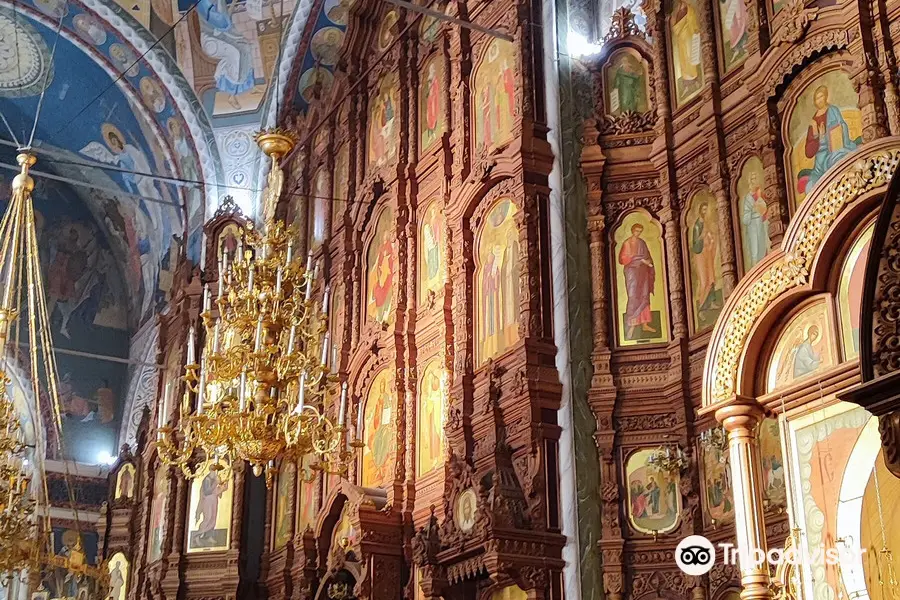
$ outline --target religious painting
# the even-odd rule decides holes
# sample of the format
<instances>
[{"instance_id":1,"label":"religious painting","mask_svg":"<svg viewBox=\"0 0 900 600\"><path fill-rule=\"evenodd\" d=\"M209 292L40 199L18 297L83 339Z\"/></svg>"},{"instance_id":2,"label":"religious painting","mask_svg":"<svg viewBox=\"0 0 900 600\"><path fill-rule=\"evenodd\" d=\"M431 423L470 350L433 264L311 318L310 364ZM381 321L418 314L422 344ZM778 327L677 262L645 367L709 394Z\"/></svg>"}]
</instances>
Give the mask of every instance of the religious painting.
<instances>
[{"instance_id":1,"label":"religious painting","mask_svg":"<svg viewBox=\"0 0 900 600\"><path fill-rule=\"evenodd\" d=\"M734 499L731 478L731 469L729 459L729 450L727 446L722 447L711 445L702 447L702 461L704 485L704 509L703 513L705 524L717 526L734 522Z\"/></svg>"},{"instance_id":2,"label":"religious painting","mask_svg":"<svg viewBox=\"0 0 900 600\"><path fill-rule=\"evenodd\" d=\"M117 500L122 499L131 499L134 497L135 475L135 468L133 464L129 463L125 463L119 470L117 474L114 498Z\"/></svg>"},{"instance_id":3,"label":"religious painting","mask_svg":"<svg viewBox=\"0 0 900 600\"><path fill-rule=\"evenodd\" d=\"M383 487L393 482L397 441L396 436L397 426L396 422L397 404L397 396L391 370L383 369L374 379L367 394L363 423L363 439L365 443L362 453L362 469L361 486L366 487Z\"/></svg>"},{"instance_id":4,"label":"religious painting","mask_svg":"<svg viewBox=\"0 0 900 600\"><path fill-rule=\"evenodd\" d=\"M453 508L454 521L458 529L465 533L471 532L474 528L476 523L477 509L477 497L474 489L470 487L464 490L458 494L455 500Z\"/></svg>"},{"instance_id":5,"label":"religious painting","mask_svg":"<svg viewBox=\"0 0 900 600\"><path fill-rule=\"evenodd\" d=\"M220 472L207 467L191 482L190 497L188 509L188 536L187 552L190 553L228 550L230 541L233 494L233 479L230 474L223 478Z\"/></svg>"},{"instance_id":6,"label":"religious painting","mask_svg":"<svg viewBox=\"0 0 900 600\"><path fill-rule=\"evenodd\" d=\"M689 201L685 217L685 228L689 233L687 257L690 267L692 314L695 331L701 331L713 326L724 304L724 294L722 274L720 234L718 224L718 216L716 199L709 190L705 189L695 193Z\"/></svg>"},{"instance_id":7,"label":"religious painting","mask_svg":"<svg viewBox=\"0 0 900 600\"><path fill-rule=\"evenodd\" d=\"M154 477L152 502L150 512L150 529L148 555L148 562L152 563L161 560L168 512L166 505L168 500L169 486L168 472L166 468L158 467Z\"/></svg>"},{"instance_id":8,"label":"religious painting","mask_svg":"<svg viewBox=\"0 0 900 600\"><path fill-rule=\"evenodd\" d=\"M435 17L428 15L423 15L420 27L420 36L423 41L427 43L432 43L437 39L441 32L441 21Z\"/></svg>"},{"instance_id":9,"label":"religious painting","mask_svg":"<svg viewBox=\"0 0 900 600\"><path fill-rule=\"evenodd\" d=\"M420 249L419 282L419 305L425 305L431 295L438 294L443 286L445 281L444 268L444 218L443 209L439 200L434 200L428 204L423 216L420 231L419 245Z\"/></svg>"},{"instance_id":10,"label":"religious painting","mask_svg":"<svg viewBox=\"0 0 900 600\"><path fill-rule=\"evenodd\" d=\"M359 532L351 518L349 503L345 503L338 521L332 535L332 548L339 547L345 550L346 552L358 547L359 539Z\"/></svg>"},{"instance_id":11,"label":"religious painting","mask_svg":"<svg viewBox=\"0 0 900 600\"><path fill-rule=\"evenodd\" d=\"M790 319L778 337L769 361L766 390L768 392L790 385L796 381L815 374L826 368L836 364L831 328L824 299L818 300L800 311Z\"/></svg>"},{"instance_id":12,"label":"religious painting","mask_svg":"<svg viewBox=\"0 0 900 600\"><path fill-rule=\"evenodd\" d=\"M861 555L857 552L842 556L839 565L820 560L813 561L800 572L804 598L867 598L862 559L869 553L878 554L882 542L877 505L865 507L865 494L881 449L878 421L864 409L854 404L838 402L789 421L791 458L791 491L792 513L797 527L803 532L801 549L811 556L816 552L845 548L855 550L861 547L869 551ZM864 513L871 516L877 535L874 548L861 545ZM887 516L896 512L889 498L881 498ZM855 572L857 577L847 577ZM895 478L888 476L885 482Z\"/></svg>"},{"instance_id":13,"label":"religious painting","mask_svg":"<svg viewBox=\"0 0 900 600\"><path fill-rule=\"evenodd\" d=\"M283 6L276 7L262 2L251 1L242 5L243 11L235 11L233 4L223 0L199 0L195 11L199 18L199 46L206 59L214 64L213 80L214 86L207 101L212 105L212 115L216 117L257 111L264 97L278 56L278 28L268 27L263 24L279 20L279 15L291 15L294 9L295 0L286 0ZM193 8L193 3L188 0L178 0L177 6L180 13L185 14Z\"/></svg>"},{"instance_id":14,"label":"religious painting","mask_svg":"<svg viewBox=\"0 0 900 600\"><path fill-rule=\"evenodd\" d=\"M104 214L105 226L99 224L90 210L70 187L44 179L34 189L35 224L51 331L55 344L61 349L75 351L57 356L58 386L66 458L87 464L98 464L100 457L115 455L122 415L123 399L129 373L127 364L108 361L100 361L77 353L99 354L127 359L132 341L128 327L139 324L142 305L147 307L147 318L153 310L152 302L143 305L142 299L151 300L157 293L158 276L147 282L148 288L143 290L140 264L133 272L130 267L142 260L141 252L130 253L124 239L119 238L114 220L120 212ZM47 449L48 458L60 459L60 449L53 443ZM124 264L116 258L120 251L132 259ZM0 202L0 211L7 208L8 194ZM158 273L161 265L156 262L152 268ZM153 249L144 247L150 255Z\"/></svg>"},{"instance_id":15,"label":"religious painting","mask_svg":"<svg viewBox=\"0 0 900 600\"><path fill-rule=\"evenodd\" d=\"M379 81L370 109L368 131L368 164L373 167L381 167L395 159L397 155L399 132L398 119L400 107L400 98L398 77L396 73L389 73Z\"/></svg>"},{"instance_id":16,"label":"religious painting","mask_svg":"<svg viewBox=\"0 0 900 600\"><path fill-rule=\"evenodd\" d=\"M298 90L302 99L308 103L312 103L319 98L323 97L331 88L334 83L334 76L332 72L325 68L320 66L315 66L308 69L301 74L298 83Z\"/></svg>"},{"instance_id":17,"label":"religious painting","mask_svg":"<svg viewBox=\"0 0 900 600\"><path fill-rule=\"evenodd\" d=\"M345 34L339 27L327 26L316 31L311 40L310 45L310 52L318 64L334 67L338 61Z\"/></svg>"},{"instance_id":18,"label":"religious painting","mask_svg":"<svg viewBox=\"0 0 900 600\"><path fill-rule=\"evenodd\" d=\"M334 198L332 206L332 231L334 231L343 224L343 221L347 207L347 203L349 199L349 144L344 144L338 151L335 156L334 172L333 179Z\"/></svg>"},{"instance_id":19,"label":"religious painting","mask_svg":"<svg viewBox=\"0 0 900 600\"><path fill-rule=\"evenodd\" d=\"M310 216L310 249L314 250L321 246L325 239L327 203L331 195L328 188L328 179L327 174L324 169L319 169L313 177L312 201L310 204L312 208L312 212Z\"/></svg>"},{"instance_id":20,"label":"religious painting","mask_svg":"<svg viewBox=\"0 0 900 600\"><path fill-rule=\"evenodd\" d=\"M519 234L516 223L517 207L510 198L504 198L496 202L487 215L477 238L476 291L475 315L476 319L476 365L480 365L503 352L519 339L518 323L520 311L520 297Z\"/></svg>"},{"instance_id":21,"label":"religious painting","mask_svg":"<svg viewBox=\"0 0 900 600\"><path fill-rule=\"evenodd\" d=\"M419 111L421 135L420 140L420 151L424 152L432 146L446 129L445 116L444 71L443 62L440 55L435 55L424 64L419 92Z\"/></svg>"},{"instance_id":22,"label":"religious painting","mask_svg":"<svg viewBox=\"0 0 900 600\"><path fill-rule=\"evenodd\" d=\"M512 585L503 588L492 593L491 600L528 600L528 594L517 585Z\"/></svg>"},{"instance_id":23,"label":"religious painting","mask_svg":"<svg viewBox=\"0 0 900 600\"><path fill-rule=\"evenodd\" d=\"M396 26L399 20L399 14L394 10L390 10L384 17L378 30L376 45L378 51L381 52L388 48L398 32Z\"/></svg>"},{"instance_id":24,"label":"religious painting","mask_svg":"<svg viewBox=\"0 0 900 600\"><path fill-rule=\"evenodd\" d=\"M647 61L635 50L630 48L622 48L615 51L609 59L604 69L606 96L606 114L616 116L626 113L634 113L643 114L650 110L649 98L650 92Z\"/></svg>"},{"instance_id":25,"label":"religious painting","mask_svg":"<svg viewBox=\"0 0 900 600\"><path fill-rule=\"evenodd\" d=\"M651 449L642 449L635 452L628 457L625 468L626 473L628 504L627 509L629 521L636 531L649 534L664 533L672 530L677 526L682 506L682 500L679 488L680 475L677 471L672 473L658 470L648 463L648 459L656 451Z\"/></svg>"},{"instance_id":26,"label":"religious painting","mask_svg":"<svg viewBox=\"0 0 900 600\"><path fill-rule=\"evenodd\" d=\"M316 516L318 511L317 484L316 472L312 469L315 459L313 455L307 454L302 458L300 468L298 472L300 479L300 490L298 498L297 523L297 531L302 533L307 530L315 527Z\"/></svg>"},{"instance_id":27,"label":"religious painting","mask_svg":"<svg viewBox=\"0 0 900 600\"><path fill-rule=\"evenodd\" d=\"M762 468L763 488L764 499L771 505L785 507L787 497L780 429L779 421L774 418L766 418L759 424L759 442Z\"/></svg>"},{"instance_id":28,"label":"religious painting","mask_svg":"<svg viewBox=\"0 0 900 600\"><path fill-rule=\"evenodd\" d=\"M668 330L667 297L664 280L665 263L663 256L662 227L644 210L635 210L625 215L613 234L616 281L616 309L619 345L623 346L668 341Z\"/></svg>"},{"instance_id":29,"label":"religious painting","mask_svg":"<svg viewBox=\"0 0 900 600\"><path fill-rule=\"evenodd\" d=\"M107 564L109 576L107 600L125 600L127 596L127 592L129 571L129 561L122 552L116 552L109 560Z\"/></svg>"},{"instance_id":30,"label":"religious painting","mask_svg":"<svg viewBox=\"0 0 900 600\"><path fill-rule=\"evenodd\" d=\"M396 272L396 252L395 245L396 241L393 234L393 212L388 206L380 214L375 226L375 233L370 243L367 255L367 269L366 316L383 326L392 322L394 316L395 300L394 280Z\"/></svg>"},{"instance_id":31,"label":"religious painting","mask_svg":"<svg viewBox=\"0 0 900 600\"><path fill-rule=\"evenodd\" d=\"M769 228L769 211L764 189L765 175L763 164L759 157L753 156L744 163L737 184L738 210L740 225L740 234L744 271L748 272L765 257L771 248Z\"/></svg>"},{"instance_id":32,"label":"religious painting","mask_svg":"<svg viewBox=\"0 0 900 600\"><path fill-rule=\"evenodd\" d=\"M673 65L672 66L675 92L676 107L680 107L698 95L702 90L705 84L702 62L701 25L700 12L696 0L677 0L668 21L669 23Z\"/></svg>"},{"instance_id":33,"label":"religious painting","mask_svg":"<svg viewBox=\"0 0 900 600\"><path fill-rule=\"evenodd\" d=\"M515 78L516 48L512 42L495 39L489 43L484 58L477 68L474 78L474 107L475 135L476 147L490 151L510 141L513 137L516 113L516 82Z\"/></svg>"},{"instance_id":34,"label":"religious painting","mask_svg":"<svg viewBox=\"0 0 900 600\"><path fill-rule=\"evenodd\" d=\"M274 499L273 540L273 546L276 551L286 546L292 535L291 513L293 505L293 498L296 487L296 464L291 461L284 461L281 466L277 478L277 482Z\"/></svg>"},{"instance_id":35,"label":"religious painting","mask_svg":"<svg viewBox=\"0 0 900 600\"><path fill-rule=\"evenodd\" d=\"M242 232L239 226L235 223L229 223L219 232L217 247L218 248L217 255L219 259L224 258L229 265L233 264L237 257L237 253L242 237Z\"/></svg>"},{"instance_id":36,"label":"religious painting","mask_svg":"<svg viewBox=\"0 0 900 600\"><path fill-rule=\"evenodd\" d=\"M862 307L862 297L866 265L874 224L870 223L861 233L853 243L843 263L838 288L838 299L837 306L839 306L841 342L844 360L851 360L859 356L859 339L860 319Z\"/></svg>"},{"instance_id":37,"label":"religious painting","mask_svg":"<svg viewBox=\"0 0 900 600\"><path fill-rule=\"evenodd\" d=\"M789 168L791 175L790 189L794 209L800 204L829 170L844 157L853 152L862 142L862 114L858 107L859 98L848 75L842 71L837 70L827 72L810 82L799 96L788 118Z\"/></svg>"},{"instance_id":38,"label":"religious painting","mask_svg":"<svg viewBox=\"0 0 900 600\"><path fill-rule=\"evenodd\" d=\"M355 4L356 0L326 0L323 9L324 13L330 21L338 25L346 26L348 22L350 8Z\"/></svg>"},{"instance_id":39,"label":"religious painting","mask_svg":"<svg viewBox=\"0 0 900 600\"><path fill-rule=\"evenodd\" d=\"M444 415L446 407L446 398L443 374L439 358L435 358L428 362L424 368L419 390L419 403L417 411L418 420L417 435L417 474L422 475L430 472L440 467L444 461Z\"/></svg>"},{"instance_id":40,"label":"religious painting","mask_svg":"<svg viewBox=\"0 0 900 600\"><path fill-rule=\"evenodd\" d=\"M746 46L749 36L748 24L749 22L747 9L743 0L718 0L718 8L723 54L724 71L728 73L745 60L748 54Z\"/></svg>"}]
</instances>

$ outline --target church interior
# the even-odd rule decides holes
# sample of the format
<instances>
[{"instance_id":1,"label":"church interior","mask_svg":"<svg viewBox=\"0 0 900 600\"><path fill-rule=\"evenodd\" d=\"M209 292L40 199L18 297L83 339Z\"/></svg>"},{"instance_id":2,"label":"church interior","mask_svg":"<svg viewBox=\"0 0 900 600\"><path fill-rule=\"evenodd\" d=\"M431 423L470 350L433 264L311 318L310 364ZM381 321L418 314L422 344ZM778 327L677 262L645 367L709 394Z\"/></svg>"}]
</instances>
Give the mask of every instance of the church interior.
<instances>
[{"instance_id":1,"label":"church interior","mask_svg":"<svg viewBox=\"0 0 900 600\"><path fill-rule=\"evenodd\" d=\"M900 600L900 402L900 47L899 0L0 0L0 574L0 600Z\"/></svg>"}]
</instances>

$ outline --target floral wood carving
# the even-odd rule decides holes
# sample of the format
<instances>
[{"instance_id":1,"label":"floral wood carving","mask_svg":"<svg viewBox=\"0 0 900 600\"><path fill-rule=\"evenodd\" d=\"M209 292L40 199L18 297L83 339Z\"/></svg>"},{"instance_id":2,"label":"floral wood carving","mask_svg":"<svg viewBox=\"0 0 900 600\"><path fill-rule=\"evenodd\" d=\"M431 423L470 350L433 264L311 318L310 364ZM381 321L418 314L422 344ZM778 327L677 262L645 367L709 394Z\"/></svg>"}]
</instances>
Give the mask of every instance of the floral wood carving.
<instances>
[{"instance_id":1,"label":"floral wood carving","mask_svg":"<svg viewBox=\"0 0 900 600\"><path fill-rule=\"evenodd\" d=\"M785 43L789 44L797 42L802 38L808 28L811 21L815 19L819 9L806 9L804 0L795 0L786 7L783 18L784 20L777 30L773 39L773 44Z\"/></svg>"},{"instance_id":2,"label":"floral wood carving","mask_svg":"<svg viewBox=\"0 0 900 600\"><path fill-rule=\"evenodd\" d=\"M645 34L635 22L635 16L628 6L624 6L617 9L612 15L610 28L603 40L604 44L614 40L632 36L639 37L645 40Z\"/></svg>"},{"instance_id":3,"label":"floral wood carving","mask_svg":"<svg viewBox=\"0 0 900 600\"><path fill-rule=\"evenodd\" d=\"M616 116L608 115L604 115L598 124L599 135L622 135L653 131L656 121L656 116L654 112L650 111L643 113L638 113L631 111L626 111Z\"/></svg>"},{"instance_id":4,"label":"floral wood carving","mask_svg":"<svg viewBox=\"0 0 900 600\"><path fill-rule=\"evenodd\" d=\"M895 149L871 151L858 160L818 195L818 199L784 253L766 270L757 275L756 279L736 292L740 294L724 321L720 320L714 332L721 330L723 335L710 350L709 356L714 357L705 373L703 393L703 407L730 400L736 390L738 364L753 325L765 309L779 296L787 291L807 283L810 269L828 229L845 207L851 204L867 192L888 182L900 161L900 150Z\"/></svg>"}]
</instances>

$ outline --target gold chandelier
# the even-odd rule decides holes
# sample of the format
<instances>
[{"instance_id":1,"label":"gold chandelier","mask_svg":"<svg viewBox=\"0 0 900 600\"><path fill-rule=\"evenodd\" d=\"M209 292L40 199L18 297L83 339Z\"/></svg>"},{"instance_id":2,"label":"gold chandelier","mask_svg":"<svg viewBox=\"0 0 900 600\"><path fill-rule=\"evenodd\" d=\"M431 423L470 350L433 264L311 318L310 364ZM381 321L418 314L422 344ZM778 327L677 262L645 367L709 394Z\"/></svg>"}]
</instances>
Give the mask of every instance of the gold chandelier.
<instances>
[{"instance_id":1,"label":"gold chandelier","mask_svg":"<svg viewBox=\"0 0 900 600\"><path fill-rule=\"evenodd\" d=\"M57 384L58 379L45 294L43 285L32 195L35 183L28 171L36 163L36 157L28 151L23 151L16 157L22 171L12 181L12 197L0 224L0 354L0 491L0 573L8 577L19 575L33 584L42 584L61 572L63 579L77 581L93 590L93 598L105 598L109 580L105 565L88 565L79 537L67 556L56 555L53 544L49 497L40 446L34 450L32 470L27 460L28 454L16 408L7 390L10 384L6 371L8 343L11 329L15 327L14 356L18 357L19 335L25 331L28 336L28 354L21 359L27 360L32 394L35 402L36 426L40 432L53 429L61 455L63 450L61 415ZM42 400L49 398L51 423L45 426ZM73 487L66 460L65 483L70 491ZM35 472L40 479L33 486L30 472ZM80 531L77 512L75 510L76 530ZM40 380L46 380L46 390L42 390Z\"/></svg>"},{"instance_id":2,"label":"gold chandelier","mask_svg":"<svg viewBox=\"0 0 900 600\"><path fill-rule=\"evenodd\" d=\"M272 483L277 459L298 460L307 455L314 455L316 467L331 473L345 474L357 443L349 441L346 427L347 385L342 386L337 420L326 414L334 384L327 362L329 354L328 311L330 291L326 285L321 302L314 298L318 270L309 254L305 263L294 251L295 229L274 216L285 178L278 161L292 150L297 141L291 133L276 129L259 133L255 140L272 162L263 199L264 228L260 232L250 222L244 229L232 264L224 252L219 258L219 283L214 304L208 285L204 289L202 318L201 357L197 360L197 342L193 326L189 332L185 391L180 405L178 422L173 427L167 422L169 394L165 394L159 415L157 444L162 461L180 468L187 477L194 478L208 470L227 471L237 461L248 461L257 476L265 472L268 486Z\"/></svg>"}]
</instances>

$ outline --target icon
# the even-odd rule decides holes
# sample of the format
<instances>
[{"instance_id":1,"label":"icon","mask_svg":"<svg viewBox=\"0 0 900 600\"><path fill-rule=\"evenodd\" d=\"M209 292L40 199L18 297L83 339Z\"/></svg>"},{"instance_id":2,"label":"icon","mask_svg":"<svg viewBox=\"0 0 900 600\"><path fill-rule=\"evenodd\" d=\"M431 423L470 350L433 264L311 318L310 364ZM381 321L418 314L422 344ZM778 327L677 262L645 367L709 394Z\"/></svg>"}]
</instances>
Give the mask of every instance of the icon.
<instances>
[{"instance_id":1,"label":"icon","mask_svg":"<svg viewBox=\"0 0 900 600\"><path fill-rule=\"evenodd\" d=\"M715 549L712 543L705 537L698 535L692 535L682 539L675 550L675 560L678 567L686 574L693 576L700 576L709 572L715 562Z\"/></svg>"}]
</instances>

